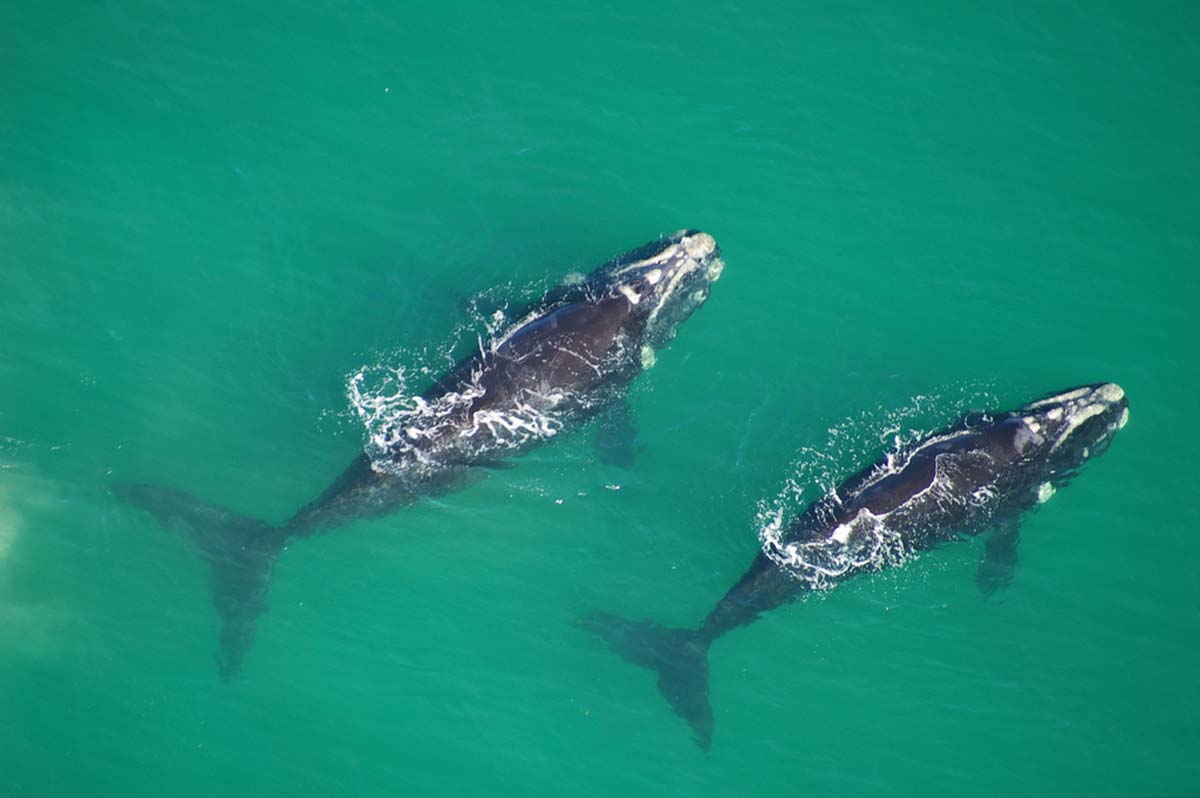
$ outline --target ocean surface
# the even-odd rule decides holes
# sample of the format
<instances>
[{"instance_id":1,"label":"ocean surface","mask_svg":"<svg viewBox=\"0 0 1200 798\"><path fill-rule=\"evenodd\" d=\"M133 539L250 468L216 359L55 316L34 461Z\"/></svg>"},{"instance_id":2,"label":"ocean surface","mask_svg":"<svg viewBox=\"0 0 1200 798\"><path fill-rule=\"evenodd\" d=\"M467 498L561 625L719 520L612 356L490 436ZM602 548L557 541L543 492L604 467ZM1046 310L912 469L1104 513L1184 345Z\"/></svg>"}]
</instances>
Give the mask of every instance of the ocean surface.
<instances>
[{"instance_id":1,"label":"ocean surface","mask_svg":"<svg viewBox=\"0 0 1200 798\"><path fill-rule=\"evenodd\" d=\"M1194 3L900 4L583 3L130 3L5 3L0 10L0 794L7 796L923 796L1196 795L1200 778L1200 534L1195 453L1200 422L1200 12ZM110 493L116 479L167 484L247 515L278 523L316 495L362 450L366 432L348 398L348 379L365 368L407 367L455 350L487 300L519 297L682 226L712 232L728 265L711 298L633 388L640 454L631 470L597 462L586 430L554 440L466 490L291 544L278 563L256 643L237 679L220 680L207 566L185 539ZM890 449L893 433L935 429L969 407L1008 408L1050 391L1097 380L1122 384L1133 415L1108 452L1024 523L1017 576L1009 589L984 601L973 580L983 541L966 541L779 610L719 640L711 650L712 750L703 753L658 693L653 673L625 663L575 624L594 608L682 627L698 622L758 553L762 511L798 482L842 478Z\"/></svg>"}]
</instances>

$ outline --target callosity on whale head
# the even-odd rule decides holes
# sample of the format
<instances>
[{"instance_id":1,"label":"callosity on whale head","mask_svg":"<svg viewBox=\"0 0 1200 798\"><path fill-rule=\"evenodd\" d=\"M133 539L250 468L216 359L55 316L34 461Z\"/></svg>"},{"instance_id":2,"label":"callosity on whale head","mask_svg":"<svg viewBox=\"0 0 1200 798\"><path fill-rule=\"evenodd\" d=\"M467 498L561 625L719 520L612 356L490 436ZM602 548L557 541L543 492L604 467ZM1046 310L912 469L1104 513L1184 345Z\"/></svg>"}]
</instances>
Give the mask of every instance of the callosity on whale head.
<instances>
[{"instance_id":1,"label":"callosity on whale head","mask_svg":"<svg viewBox=\"0 0 1200 798\"><path fill-rule=\"evenodd\" d=\"M718 246L712 235L696 230L683 230L613 259L598 270L598 276L606 290L620 293L635 309L635 313L644 323L643 342L655 348L661 347L673 337L678 327L708 298L712 283L718 279L724 267Z\"/></svg>"},{"instance_id":2,"label":"callosity on whale head","mask_svg":"<svg viewBox=\"0 0 1200 798\"><path fill-rule=\"evenodd\" d=\"M1088 459L1101 453L1107 448L1116 432L1125 426L1130 415L1125 391L1115 383L1096 383L1059 392L1029 403L1013 412L1025 426L1024 441L1018 441L1018 448L1034 447L1032 451L1023 451L1022 455L1031 455L1041 462L1047 480L1057 484L1064 483L1074 476Z\"/></svg>"}]
</instances>

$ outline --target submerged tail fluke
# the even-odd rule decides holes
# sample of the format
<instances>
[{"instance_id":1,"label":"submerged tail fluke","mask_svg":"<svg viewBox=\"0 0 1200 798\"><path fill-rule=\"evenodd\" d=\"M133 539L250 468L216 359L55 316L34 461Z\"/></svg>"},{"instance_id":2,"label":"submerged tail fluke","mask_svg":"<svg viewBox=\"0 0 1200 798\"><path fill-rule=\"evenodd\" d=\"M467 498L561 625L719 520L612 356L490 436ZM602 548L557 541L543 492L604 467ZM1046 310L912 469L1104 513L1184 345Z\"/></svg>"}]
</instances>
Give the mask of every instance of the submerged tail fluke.
<instances>
[{"instance_id":1,"label":"submerged tail fluke","mask_svg":"<svg viewBox=\"0 0 1200 798\"><path fill-rule=\"evenodd\" d=\"M629 662L658 672L658 687L676 713L690 725L695 742L704 750L708 750L714 726L714 721L708 694L708 655L709 639L697 631L664 627L649 621L633 622L607 613L595 612L580 619L579 626L600 636L621 656Z\"/></svg>"},{"instance_id":2,"label":"submerged tail fluke","mask_svg":"<svg viewBox=\"0 0 1200 798\"><path fill-rule=\"evenodd\" d=\"M148 511L166 528L182 532L196 545L210 563L214 605L222 622L217 660L220 675L227 680L237 674L253 641L256 619L265 610L267 589L273 566L287 538L285 530L253 519L242 517L221 508L203 503L184 492L161 486L118 482L112 489L117 498Z\"/></svg>"}]
</instances>

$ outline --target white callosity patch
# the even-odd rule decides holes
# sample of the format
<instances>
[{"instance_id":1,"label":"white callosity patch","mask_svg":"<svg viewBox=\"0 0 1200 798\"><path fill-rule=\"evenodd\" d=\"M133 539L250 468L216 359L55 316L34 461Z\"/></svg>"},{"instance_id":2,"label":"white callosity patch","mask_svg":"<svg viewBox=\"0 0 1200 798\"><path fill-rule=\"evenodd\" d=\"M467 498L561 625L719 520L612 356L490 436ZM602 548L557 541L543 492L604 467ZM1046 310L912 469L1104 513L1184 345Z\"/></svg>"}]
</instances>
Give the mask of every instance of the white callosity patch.
<instances>
[{"instance_id":1,"label":"white callosity patch","mask_svg":"<svg viewBox=\"0 0 1200 798\"><path fill-rule=\"evenodd\" d=\"M1037 493L1037 500L1039 504L1043 504L1051 499L1055 493L1055 487L1049 482L1044 482L1038 486Z\"/></svg>"},{"instance_id":2,"label":"white callosity patch","mask_svg":"<svg viewBox=\"0 0 1200 798\"><path fill-rule=\"evenodd\" d=\"M684 237L680 243L691 258L698 261L702 260L712 255L716 250L716 243L714 238L710 235L706 233L698 233Z\"/></svg>"},{"instance_id":3,"label":"white callosity patch","mask_svg":"<svg viewBox=\"0 0 1200 798\"><path fill-rule=\"evenodd\" d=\"M1069 439L1074 432L1090 419L1103 414L1125 398L1124 390L1114 383L1106 383L1093 388L1082 388L1067 392L1056 397L1033 403L1028 408L1042 407L1054 401L1062 406L1052 408L1044 413L1045 418L1052 421L1062 420L1062 426L1050 451L1058 449ZM1111 429L1120 429L1123 424L1123 420L1118 420ZM1127 420L1128 408L1122 411L1122 419Z\"/></svg>"},{"instance_id":4,"label":"white callosity patch","mask_svg":"<svg viewBox=\"0 0 1200 798\"><path fill-rule=\"evenodd\" d=\"M664 263L674 256L677 250L678 245L673 244L665 247L663 249L651 256L642 260L627 264L616 270L613 274L620 275L633 271L642 270L655 265Z\"/></svg>"},{"instance_id":5,"label":"white callosity patch","mask_svg":"<svg viewBox=\"0 0 1200 798\"><path fill-rule=\"evenodd\" d=\"M619 269L615 271L616 276L658 265L664 265L675 259L685 259L697 262L701 262L713 255L717 248L715 240L712 236L706 233L698 233L682 237L677 243L670 243L661 250L648 258L624 265ZM679 231L671 237L678 236L683 232Z\"/></svg>"},{"instance_id":6,"label":"white callosity patch","mask_svg":"<svg viewBox=\"0 0 1200 798\"><path fill-rule=\"evenodd\" d=\"M1108 405L1104 403L1093 403L1070 408L1063 428L1051 449L1053 451L1061 446L1069 439L1073 432L1090 419L1103 413L1108 409Z\"/></svg>"},{"instance_id":7,"label":"white callosity patch","mask_svg":"<svg viewBox=\"0 0 1200 798\"><path fill-rule=\"evenodd\" d=\"M648 316L648 324L653 325L663 308L686 277L700 269L704 269L704 279L710 283L719 278L724 266L719 258L714 257L717 247L715 240L705 232L683 237L678 243L670 245L652 258L621 270L621 274L633 268L643 268L651 264L661 264L661 268L656 268L647 272L646 278L656 289L654 293L657 301ZM665 284L659 288L658 283L665 279Z\"/></svg>"},{"instance_id":8,"label":"white callosity patch","mask_svg":"<svg viewBox=\"0 0 1200 798\"><path fill-rule=\"evenodd\" d=\"M668 299L673 295L681 281L689 274L699 268L700 264L695 260L689 257L683 257L678 264L668 270L667 284L656 291L657 297L657 302L648 317L648 323L652 325Z\"/></svg>"},{"instance_id":9,"label":"white callosity patch","mask_svg":"<svg viewBox=\"0 0 1200 798\"><path fill-rule=\"evenodd\" d=\"M1053 404L1060 404L1077 399L1086 395L1092 390L1087 387L1083 387L1027 404L1026 408L1033 409Z\"/></svg>"},{"instance_id":10,"label":"white callosity patch","mask_svg":"<svg viewBox=\"0 0 1200 798\"><path fill-rule=\"evenodd\" d=\"M725 266L724 260L718 257L710 259L707 269L706 276L709 282L716 282L723 273Z\"/></svg>"}]
</instances>

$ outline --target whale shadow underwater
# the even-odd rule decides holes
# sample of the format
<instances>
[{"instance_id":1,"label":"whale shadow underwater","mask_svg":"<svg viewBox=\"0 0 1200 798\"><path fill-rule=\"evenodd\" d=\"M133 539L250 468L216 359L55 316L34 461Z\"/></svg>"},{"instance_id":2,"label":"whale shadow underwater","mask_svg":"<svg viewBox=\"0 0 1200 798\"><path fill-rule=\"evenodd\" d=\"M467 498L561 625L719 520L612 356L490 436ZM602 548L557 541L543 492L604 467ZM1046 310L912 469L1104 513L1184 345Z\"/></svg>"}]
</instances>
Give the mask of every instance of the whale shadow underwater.
<instances>
[{"instance_id":1,"label":"whale shadow underwater","mask_svg":"<svg viewBox=\"0 0 1200 798\"><path fill-rule=\"evenodd\" d=\"M218 673L227 679L239 672L254 638L256 620L264 611L271 572L286 543L364 517L382 516L426 498L460 489L476 481L485 469L506 466L504 461L598 417L597 454L607 462L628 467L632 456L631 436L636 430L624 397L629 384L654 361L654 351L667 345L687 318L706 301L724 266L716 241L705 232L684 230L608 260L581 280L555 287L515 316L517 320L441 376L383 431L324 492L280 525L244 517L170 487L134 482L114 482L112 489L117 498L150 512L164 527L179 530L189 537L210 564L213 601L221 622Z\"/></svg>"},{"instance_id":2,"label":"whale shadow underwater","mask_svg":"<svg viewBox=\"0 0 1200 798\"><path fill-rule=\"evenodd\" d=\"M599 636L625 660L658 673L658 688L673 710L690 725L695 743L707 751L715 728L708 693L708 653L714 641L730 630L751 624L762 614L817 590L828 590L859 575L899 566L918 553L991 530L975 579L986 595L1010 583L1016 566L1019 519L1075 477L1086 462L1104 452L1130 415L1124 391L1113 383L1097 383L1049 395L1008 412L968 414L949 427L863 469L774 531L747 571L694 629L667 628L650 621L636 622L598 611L581 618L578 626Z\"/></svg>"}]
</instances>

